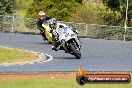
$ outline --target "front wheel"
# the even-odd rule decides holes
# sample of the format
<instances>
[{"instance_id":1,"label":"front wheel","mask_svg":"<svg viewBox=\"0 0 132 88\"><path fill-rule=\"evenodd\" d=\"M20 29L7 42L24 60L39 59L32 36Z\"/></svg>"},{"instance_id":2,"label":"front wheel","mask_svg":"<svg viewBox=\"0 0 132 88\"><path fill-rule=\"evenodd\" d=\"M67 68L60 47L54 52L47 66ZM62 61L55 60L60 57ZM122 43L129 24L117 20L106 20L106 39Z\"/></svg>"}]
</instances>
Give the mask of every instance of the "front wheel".
<instances>
[{"instance_id":1,"label":"front wheel","mask_svg":"<svg viewBox=\"0 0 132 88\"><path fill-rule=\"evenodd\" d=\"M76 49L74 45L69 46L71 47L71 51L72 51L74 56L78 59L82 58L81 57L81 53L77 50Z\"/></svg>"}]
</instances>

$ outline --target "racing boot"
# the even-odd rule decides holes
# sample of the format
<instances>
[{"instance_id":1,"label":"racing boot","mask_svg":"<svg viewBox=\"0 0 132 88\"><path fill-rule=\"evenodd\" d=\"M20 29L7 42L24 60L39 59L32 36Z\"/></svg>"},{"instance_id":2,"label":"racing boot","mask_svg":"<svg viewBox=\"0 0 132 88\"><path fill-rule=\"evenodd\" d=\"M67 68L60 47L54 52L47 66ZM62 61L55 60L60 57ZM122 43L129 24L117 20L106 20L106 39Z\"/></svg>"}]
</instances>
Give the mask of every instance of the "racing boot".
<instances>
[{"instance_id":1,"label":"racing boot","mask_svg":"<svg viewBox=\"0 0 132 88\"><path fill-rule=\"evenodd\" d=\"M52 50L57 51L59 50L54 46L52 46Z\"/></svg>"},{"instance_id":2,"label":"racing boot","mask_svg":"<svg viewBox=\"0 0 132 88\"><path fill-rule=\"evenodd\" d=\"M59 49L60 42L59 41L55 41L54 44L54 46L52 46L52 50L58 51Z\"/></svg>"}]
</instances>

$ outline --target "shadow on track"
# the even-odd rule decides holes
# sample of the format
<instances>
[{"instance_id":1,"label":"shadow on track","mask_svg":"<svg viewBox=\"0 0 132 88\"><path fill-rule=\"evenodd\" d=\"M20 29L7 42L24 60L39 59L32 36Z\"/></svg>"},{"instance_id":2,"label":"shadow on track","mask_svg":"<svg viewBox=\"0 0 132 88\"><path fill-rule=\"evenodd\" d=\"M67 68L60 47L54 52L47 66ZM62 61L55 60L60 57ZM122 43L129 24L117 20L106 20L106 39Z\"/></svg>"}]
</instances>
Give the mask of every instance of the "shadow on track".
<instances>
[{"instance_id":1,"label":"shadow on track","mask_svg":"<svg viewBox=\"0 0 132 88\"><path fill-rule=\"evenodd\" d=\"M68 59L66 60L76 59L74 56L72 57L54 57L54 59Z\"/></svg>"},{"instance_id":2,"label":"shadow on track","mask_svg":"<svg viewBox=\"0 0 132 88\"><path fill-rule=\"evenodd\" d=\"M30 42L32 43L42 45L54 45L47 42Z\"/></svg>"}]
</instances>

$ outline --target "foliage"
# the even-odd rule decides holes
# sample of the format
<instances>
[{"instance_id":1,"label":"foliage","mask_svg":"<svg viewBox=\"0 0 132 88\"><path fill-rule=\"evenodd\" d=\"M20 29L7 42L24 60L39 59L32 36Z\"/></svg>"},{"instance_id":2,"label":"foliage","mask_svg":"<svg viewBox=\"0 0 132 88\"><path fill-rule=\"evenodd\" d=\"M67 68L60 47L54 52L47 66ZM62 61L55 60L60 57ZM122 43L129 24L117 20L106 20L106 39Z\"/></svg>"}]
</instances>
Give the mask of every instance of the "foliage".
<instances>
[{"instance_id":1,"label":"foliage","mask_svg":"<svg viewBox=\"0 0 132 88\"><path fill-rule=\"evenodd\" d=\"M38 15L39 11L44 11L47 15L48 16L53 17L60 21L72 21L72 15L76 10L76 9L79 5L79 3L74 0L32 0L34 1L30 4L29 4L26 14L25 18L26 17L30 18L34 18L36 19ZM30 28L31 29L32 29L34 21L33 20L29 22L25 21L26 27Z\"/></svg>"},{"instance_id":2,"label":"foliage","mask_svg":"<svg viewBox=\"0 0 132 88\"><path fill-rule=\"evenodd\" d=\"M35 1L31 3L28 7L29 7L26 14L26 17L36 18L38 16L38 12L42 10L49 16L51 17L55 17L57 20L70 21L71 21L72 15L76 10L75 10L77 6L78 8L79 4L79 3L74 0L32 0Z\"/></svg>"},{"instance_id":3,"label":"foliage","mask_svg":"<svg viewBox=\"0 0 132 88\"><path fill-rule=\"evenodd\" d=\"M13 10L14 1L15 0L0 0L0 15L10 14L14 12L13 11L12 8Z\"/></svg>"},{"instance_id":4,"label":"foliage","mask_svg":"<svg viewBox=\"0 0 132 88\"><path fill-rule=\"evenodd\" d=\"M120 4L119 0L102 0L104 4L104 5L109 6L107 7L113 9L111 10L115 10L119 9Z\"/></svg>"},{"instance_id":5,"label":"foliage","mask_svg":"<svg viewBox=\"0 0 132 88\"><path fill-rule=\"evenodd\" d=\"M31 18L27 19L24 19L25 26L31 31L31 30L34 31L32 30L36 28L35 21L35 20Z\"/></svg>"},{"instance_id":6,"label":"foliage","mask_svg":"<svg viewBox=\"0 0 132 88\"><path fill-rule=\"evenodd\" d=\"M74 0L79 3L83 3L83 0Z\"/></svg>"},{"instance_id":7,"label":"foliage","mask_svg":"<svg viewBox=\"0 0 132 88\"><path fill-rule=\"evenodd\" d=\"M103 14L104 24L109 25L113 25L117 26L118 25L122 25L123 23L123 21L121 19L122 16L121 16L120 12L116 11L112 11L111 9L109 9L105 10L105 13Z\"/></svg>"},{"instance_id":8,"label":"foliage","mask_svg":"<svg viewBox=\"0 0 132 88\"><path fill-rule=\"evenodd\" d=\"M31 1L33 0L15 0L15 8L16 10L21 9L26 9L28 7L29 3L33 2Z\"/></svg>"},{"instance_id":9,"label":"foliage","mask_svg":"<svg viewBox=\"0 0 132 88\"><path fill-rule=\"evenodd\" d=\"M0 0L0 15L12 14L13 12L14 0ZM0 16L0 26L6 25L3 23L3 16ZM0 31L3 31L3 27L1 27Z\"/></svg>"},{"instance_id":10,"label":"foliage","mask_svg":"<svg viewBox=\"0 0 132 88\"><path fill-rule=\"evenodd\" d=\"M113 12L114 14L114 11L118 11L120 13L120 17L119 17L114 21L117 26L118 24L116 23L122 23L120 24L124 25L124 23L126 16L126 9L127 1L126 3L127 0L102 0L105 6L106 6L112 10L113 10ZM128 10L128 21L127 22L128 26L132 26L132 0L128 0L129 1ZM112 20L113 19L109 19L108 21ZM109 24L111 24L110 22Z\"/></svg>"},{"instance_id":11,"label":"foliage","mask_svg":"<svg viewBox=\"0 0 132 88\"><path fill-rule=\"evenodd\" d=\"M114 26L109 26L103 25L105 26L100 26L96 25L98 26L93 26L91 30L89 30L87 34L88 36L89 37L90 37L98 39L102 39L115 40L124 40L124 28L120 27L121 26L117 27L119 26L113 27ZM126 41L131 41L132 39L132 27L131 29L129 28L128 27L126 37Z\"/></svg>"},{"instance_id":12,"label":"foliage","mask_svg":"<svg viewBox=\"0 0 132 88\"><path fill-rule=\"evenodd\" d=\"M79 9L78 7L78 9L74 15L73 14L74 20L75 22L79 22L91 24L103 24L103 20L101 19L103 19L103 15L106 13L105 8L102 3L91 2L87 2L87 3L81 5Z\"/></svg>"},{"instance_id":13,"label":"foliage","mask_svg":"<svg viewBox=\"0 0 132 88\"><path fill-rule=\"evenodd\" d=\"M122 17L120 12L119 11L115 11L106 7L107 6L104 6L102 2L97 2L99 3L95 2L85 2L85 3L81 5L73 16L74 21L77 22L81 22L91 24L99 24L114 25L119 25L123 24L123 21L121 19Z\"/></svg>"}]
</instances>

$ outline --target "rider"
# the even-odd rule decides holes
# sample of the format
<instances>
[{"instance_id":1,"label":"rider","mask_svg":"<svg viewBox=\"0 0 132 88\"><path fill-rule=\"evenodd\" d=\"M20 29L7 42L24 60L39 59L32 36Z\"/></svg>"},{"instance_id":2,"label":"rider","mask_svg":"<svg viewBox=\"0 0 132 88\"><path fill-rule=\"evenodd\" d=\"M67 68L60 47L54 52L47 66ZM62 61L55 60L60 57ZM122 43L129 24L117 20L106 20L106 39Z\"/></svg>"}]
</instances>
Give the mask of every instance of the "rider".
<instances>
[{"instance_id":1,"label":"rider","mask_svg":"<svg viewBox=\"0 0 132 88\"><path fill-rule=\"evenodd\" d=\"M59 47L60 43L60 42L58 38L59 36L59 29L65 27L70 27L62 23L57 23L55 18L52 19L49 21L49 26L51 29L50 33L51 32L52 33L52 37L54 41L54 47L53 45L52 50L58 51L57 47L58 48ZM73 32L75 32L77 35L78 33L77 31L76 28L71 28Z\"/></svg>"},{"instance_id":2,"label":"rider","mask_svg":"<svg viewBox=\"0 0 132 88\"><path fill-rule=\"evenodd\" d=\"M50 31L52 34L52 38L54 42L54 46L52 46L52 50L58 51L57 47L60 45L60 42L58 38L59 36L59 27L58 26L55 18L51 19L49 22L49 26L51 29L51 31Z\"/></svg>"},{"instance_id":3,"label":"rider","mask_svg":"<svg viewBox=\"0 0 132 88\"><path fill-rule=\"evenodd\" d=\"M38 30L39 29L42 36L44 40L47 40L45 33L45 29L46 28L42 27L42 25L45 20L50 20L51 18L47 16L46 16L45 12L41 11L40 10L39 15L37 21L36 22Z\"/></svg>"}]
</instances>

